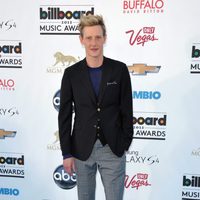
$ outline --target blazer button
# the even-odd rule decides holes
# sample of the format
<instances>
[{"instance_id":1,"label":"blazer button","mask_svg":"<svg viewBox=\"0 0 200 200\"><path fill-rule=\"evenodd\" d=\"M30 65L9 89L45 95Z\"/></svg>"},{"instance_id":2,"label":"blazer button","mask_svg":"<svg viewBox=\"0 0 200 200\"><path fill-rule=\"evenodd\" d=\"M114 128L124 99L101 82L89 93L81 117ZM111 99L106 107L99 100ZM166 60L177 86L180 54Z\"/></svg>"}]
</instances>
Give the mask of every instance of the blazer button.
<instances>
[{"instance_id":1,"label":"blazer button","mask_svg":"<svg viewBox=\"0 0 200 200\"><path fill-rule=\"evenodd\" d=\"M99 108L97 108L97 111L100 112L102 110Z\"/></svg>"},{"instance_id":2,"label":"blazer button","mask_svg":"<svg viewBox=\"0 0 200 200\"><path fill-rule=\"evenodd\" d=\"M97 125L97 129L100 129L99 125L98 127Z\"/></svg>"},{"instance_id":3,"label":"blazer button","mask_svg":"<svg viewBox=\"0 0 200 200\"><path fill-rule=\"evenodd\" d=\"M97 128L97 126L95 125L92 127Z\"/></svg>"}]
</instances>

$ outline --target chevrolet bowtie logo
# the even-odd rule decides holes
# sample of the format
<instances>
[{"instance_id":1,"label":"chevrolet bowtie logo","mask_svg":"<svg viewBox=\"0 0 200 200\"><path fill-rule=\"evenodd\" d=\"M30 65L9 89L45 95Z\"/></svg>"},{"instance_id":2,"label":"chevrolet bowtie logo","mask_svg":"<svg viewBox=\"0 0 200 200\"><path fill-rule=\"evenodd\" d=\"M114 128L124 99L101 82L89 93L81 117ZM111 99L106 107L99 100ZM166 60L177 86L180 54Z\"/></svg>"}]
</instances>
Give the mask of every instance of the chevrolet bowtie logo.
<instances>
[{"instance_id":1,"label":"chevrolet bowtie logo","mask_svg":"<svg viewBox=\"0 0 200 200\"><path fill-rule=\"evenodd\" d=\"M128 66L128 68L129 72L133 74L134 75L146 75L148 73L158 73L161 67L162 66L149 66L145 64L133 64L132 66Z\"/></svg>"},{"instance_id":2,"label":"chevrolet bowtie logo","mask_svg":"<svg viewBox=\"0 0 200 200\"><path fill-rule=\"evenodd\" d=\"M2 129L0 129L0 139L5 139L5 137L15 137L16 133L16 131L6 131Z\"/></svg>"}]
</instances>

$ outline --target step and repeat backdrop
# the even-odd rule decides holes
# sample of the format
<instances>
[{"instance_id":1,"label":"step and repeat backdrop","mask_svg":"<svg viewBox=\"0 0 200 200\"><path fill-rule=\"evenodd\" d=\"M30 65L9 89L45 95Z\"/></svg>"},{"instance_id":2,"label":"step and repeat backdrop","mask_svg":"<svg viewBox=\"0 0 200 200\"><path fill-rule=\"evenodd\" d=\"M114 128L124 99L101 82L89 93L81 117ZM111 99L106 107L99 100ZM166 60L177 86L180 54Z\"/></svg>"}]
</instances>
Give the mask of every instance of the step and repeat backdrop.
<instances>
[{"instance_id":1,"label":"step and repeat backdrop","mask_svg":"<svg viewBox=\"0 0 200 200\"><path fill-rule=\"evenodd\" d=\"M126 155L127 167L126 172L124 200L200 200L200 128L199 123L200 111L199 107L200 97L200 30L199 26L200 12L200 0L187 1L177 0L106 0L62 1L38 0L34 1L22 0L17 1L1 0L0 13L0 200L77 200L76 174L68 175L63 169L58 134L58 124L57 120L60 101L60 86L63 73L65 69L85 57L84 48L80 45L77 27L81 15L96 14L104 15L108 36L104 51L105 56L122 61L127 64L131 76L134 111L133 121L134 135L132 144ZM105 200L102 184L99 174L97 174L97 181L96 200Z\"/></svg>"}]
</instances>

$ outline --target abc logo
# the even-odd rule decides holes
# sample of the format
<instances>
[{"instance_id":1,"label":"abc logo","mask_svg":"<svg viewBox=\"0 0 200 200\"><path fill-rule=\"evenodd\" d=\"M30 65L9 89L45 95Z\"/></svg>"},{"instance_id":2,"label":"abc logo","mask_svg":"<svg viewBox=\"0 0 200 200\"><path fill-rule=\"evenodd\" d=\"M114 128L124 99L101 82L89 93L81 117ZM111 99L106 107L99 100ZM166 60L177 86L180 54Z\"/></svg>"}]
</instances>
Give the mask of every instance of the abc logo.
<instances>
[{"instance_id":1,"label":"abc logo","mask_svg":"<svg viewBox=\"0 0 200 200\"><path fill-rule=\"evenodd\" d=\"M53 177L55 182L60 188L65 189L71 189L76 186L76 175L74 172L72 176L71 176L64 170L63 165L59 165L61 166L58 166L55 170L53 174Z\"/></svg>"},{"instance_id":2,"label":"abc logo","mask_svg":"<svg viewBox=\"0 0 200 200\"><path fill-rule=\"evenodd\" d=\"M55 94L53 98L53 102L54 108L58 111L59 111L60 105L60 90L58 90Z\"/></svg>"}]
</instances>

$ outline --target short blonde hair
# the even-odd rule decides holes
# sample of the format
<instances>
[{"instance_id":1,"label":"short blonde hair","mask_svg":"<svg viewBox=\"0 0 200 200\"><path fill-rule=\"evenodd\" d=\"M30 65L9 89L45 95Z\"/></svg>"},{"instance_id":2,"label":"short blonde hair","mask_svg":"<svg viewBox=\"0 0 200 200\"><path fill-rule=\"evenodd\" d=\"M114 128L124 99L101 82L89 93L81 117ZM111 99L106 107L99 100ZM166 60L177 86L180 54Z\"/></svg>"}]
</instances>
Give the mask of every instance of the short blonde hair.
<instances>
[{"instance_id":1,"label":"short blonde hair","mask_svg":"<svg viewBox=\"0 0 200 200\"><path fill-rule=\"evenodd\" d=\"M91 15L82 15L80 19L80 21L78 26L79 32L80 30L80 35L83 36L83 31L84 27L89 26L93 26L100 25L103 31L103 36L106 36L106 29L104 21L102 16L100 15L93 15L89 14Z\"/></svg>"}]
</instances>

